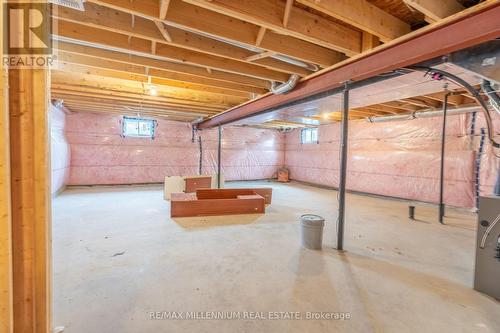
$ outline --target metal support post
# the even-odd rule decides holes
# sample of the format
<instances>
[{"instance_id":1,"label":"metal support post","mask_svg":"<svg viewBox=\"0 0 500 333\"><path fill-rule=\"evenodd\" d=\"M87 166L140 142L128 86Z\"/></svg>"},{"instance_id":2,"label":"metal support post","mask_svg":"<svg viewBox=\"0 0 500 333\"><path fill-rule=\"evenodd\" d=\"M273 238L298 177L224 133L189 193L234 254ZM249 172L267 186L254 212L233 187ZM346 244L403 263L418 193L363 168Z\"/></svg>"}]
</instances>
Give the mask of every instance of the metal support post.
<instances>
[{"instance_id":1,"label":"metal support post","mask_svg":"<svg viewBox=\"0 0 500 333\"><path fill-rule=\"evenodd\" d=\"M346 177L347 179L347 161L348 139L348 132L349 98L349 90L347 82L345 88L343 92L343 102L342 125L341 152L340 168L339 189L339 204L338 213L337 236L337 250L343 250L344 235L345 213Z\"/></svg>"}]
</instances>

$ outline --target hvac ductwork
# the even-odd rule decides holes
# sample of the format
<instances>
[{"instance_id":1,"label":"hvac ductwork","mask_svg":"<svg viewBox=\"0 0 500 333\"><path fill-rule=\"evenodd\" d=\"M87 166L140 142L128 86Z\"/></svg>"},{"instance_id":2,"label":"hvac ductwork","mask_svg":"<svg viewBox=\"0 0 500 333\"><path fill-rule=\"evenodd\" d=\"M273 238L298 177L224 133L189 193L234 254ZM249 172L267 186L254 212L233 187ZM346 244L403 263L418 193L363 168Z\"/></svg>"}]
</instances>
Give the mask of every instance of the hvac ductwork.
<instances>
[{"instance_id":1,"label":"hvac ductwork","mask_svg":"<svg viewBox=\"0 0 500 333\"><path fill-rule=\"evenodd\" d=\"M499 114L500 114L500 98L493 87L492 87L490 82L486 80L483 80L481 87L484 93L488 96L489 100L489 103L494 110Z\"/></svg>"},{"instance_id":2,"label":"hvac ductwork","mask_svg":"<svg viewBox=\"0 0 500 333\"><path fill-rule=\"evenodd\" d=\"M382 122L399 121L406 121L415 119L436 117L443 115L443 109L428 109L406 114L402 114L385 116L371 117L366 118L367 122L378 123ZM474 104L458 107L452 107L447 109L447 115L455 115L475 112L482 111L480 107Z\"/></svg>"},{"instance_id":3,"label":"hvac ductwork","mask_svg":"<svg viewBox=\"0 0 500 333\"><path fill-rule=\"evenodd\" d=\"M300 76L296 74L292 74L287 82L280 84L275 83L277 82L273 82L273 84L271 88L271 92L274 94L282 94L286 93L290 91L296 86L300 79Z\"/></svg>"}]
</instances>

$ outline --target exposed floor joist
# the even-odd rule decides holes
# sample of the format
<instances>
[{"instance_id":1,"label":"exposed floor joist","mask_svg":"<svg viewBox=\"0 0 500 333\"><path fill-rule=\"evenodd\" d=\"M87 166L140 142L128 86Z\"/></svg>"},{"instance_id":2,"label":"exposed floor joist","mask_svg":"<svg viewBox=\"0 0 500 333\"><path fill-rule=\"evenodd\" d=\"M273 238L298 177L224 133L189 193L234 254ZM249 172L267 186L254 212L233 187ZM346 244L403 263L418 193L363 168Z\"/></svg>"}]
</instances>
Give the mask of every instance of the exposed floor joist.
<instances>
[{"instance_id":1,"label":"exposed floor joist","mask_svg":"<svg viewBox=\"0 0 500 333\"><path fill-rule=\"evenodd\" d=\"M166 26L160 21L153 21L114 9L90 3L87 4L84 12L58 6L53 10L53 16L60 20L84 25L140 38L148 39L157 43L165 43L174 46L194 51L241 61L249 62L246 58L259 54L255 52L210 38L171 26ZM302 67L271 58L251 62L263 67L289 74L298 74L302 76L308 75L312 72Z\"/></svg>"},{"instance_id":2,"label":"exposed floor joist","mask_svg":"<svg viewBox=\"0 0 500 333\"><path fill-rule=\"evenodd\" d=\"M410 32L410 25L386 12L365 0L296 0L300 3L317 10L351 25L376 36L386 42Z\"/></svg>"},{"instance_id":3,"label":"exposed floor joist","mask_svg":"<svg viewBox=\"0 0 500 333\"><path fill-rule=\"evenodd\" d=\"M500 4L496 2L485 2L428 27L415 32L408 36L399 38L361 56L354 57L334 66L330 70L311 77L299 83L295 89L285 95L267 95L221 114L198 124L198 128L208 128L222 124L230 123L272 110L278 109L280 105L291 103L297 103L304 98L333 89L341 89L343 82L351 81L359 81L394 70L439 57L445 54L482 43L498 37L500 29L498 18L500 14Z\"/></svg>"},{"instance_id":4,"label":"exposed floor joist","mask_svg":"<svg viewBox=\"0 0 500 333\"><path fill-rule=\"evenodd\" d=\"M287 35L280 34L273 31L268 31L264 34L258 31L263 31L259 25L249 23L229 16L192 5L181 0L171 0L165 21L168 25L196 32L213 37L253 46L257 44L260 48L281 54L307 62L325 66L329 66L343 59L343 55L333 50ZM143 0L139 3L120 0L88 0L94 3L112 8L152 20L157 19L158 5L157 0ZM260 43L256 43L260 37Z\"/></svg>"},{"instance_id":5,"label":"exposed floor joist","mask_svg":"<svg viewBox=\"0 0 500 333\"><path fill-rule=\"evenodd\" d=\"M403 3L388 5L383 1L356 0L352 1L313 0L245 0L241 1L221 0L143 0L139 1L119 0L87 0L84 12L53 4L56 41L54 47L58 50L57 73L71 73L82 76L88 75L98 78L94 86L98 87L103 80L122 80L141 85L145 93L150 84L170 93L169 107L200 109L209 116L245 102L268 92L272 82L286 82L291 74L314 78L317 65L324 67L332 66L362 52L370 52L381 44L408 33L415 20L407 16L413 15ZM403 99L356 108L352 114L353 119L374 115L394 114L413 111L441 103L430 96L417 96L417 99ZM461 5L455 6L455 0L449 0L439 4L430 4L425 0L404 0L414 8L414 16L444 16L443 7L450 13L463 9ZM327 119L337 119L338 115L334 113L317 116ZM455 96L453 100L461 99L471 101L466 96ZM193 98L197 94L206 101L201 102ZM401 9L405 9L410 14L400 15ZM89 98L80 92L80 98ZM60 94L64 91L53 89ZM123 88L127 92L127 83ZM117 85L114 90L121 90Z\"/></svg>"},{"instance_id":6,"label":"exposed floor joist","mask_svg":"<svg viewBox=\"0 0 500 333\"><path fill-rule=\"evenodd\" d=\"M199 65L213 69L256 78L274 81L285 82L289 76L285 73L274 71L261 66L202 53L188 50L162 43L157 42L155 55L173 61L195 65ZM54 23L58 25L59 29L57 33L60 37L113 47L152 55L151 50L151 40L129 36L128 35L65 21L61 21L56 19Z\"/></svg>"},{"instance_id":7,"label":"exposed floor joist","mask_svg":"<svg viewBox=\"0 0 500 333\"><path fill-rule=\"evenodd\" d=\"M282 22L282 16L285 11L285 4L280 1L252 0L230 1L232 0L213 0L209 1L201 0L185 0L186 2L243 20L268 29L334 50L344 53L350 56L360 53L361 37L361 33L357 30L348 27L296 7L292 7L290 15L294 18L284 28Z\"/></svg>"},{"instance_id":8,"label":"exposed floor joist","mask_svg":"<svg viewBox=\"0 0 500 333\"><path fill-rule=\"evenodd\" d=\"M131 64L164 71L169 72L169 75L178 74L183 74L183 76L177 78L182 81L204 84L200 80L207 80L207 84L240 91L246 91L260 94L266 91L271 86L268 81L226 72L213 70L209 72L204 68L163 60L156 58L151 58L144 56L131 54L127 54L125 49L122 52L106 50L106 49L62 42L57 42L55 46L58 50L90 57L109 60L126 64ZM220 85L220 82L235 84L234 86L226 85ZM260 89L252 89L251 87L262 88Z\"/></svg>"},{"instance_id":9,"label":"exposed floor joist","mask_svg":"<svg viewBox=\"0 0 500 333\"><path fill-rule=\"evenodd\" d=\"M465 9L462 5L455 0L442 0L438 1L432 0L402 0L408 5L424 14L428 18L434 22L459 12Z\"/></svg>"}]
</instances>

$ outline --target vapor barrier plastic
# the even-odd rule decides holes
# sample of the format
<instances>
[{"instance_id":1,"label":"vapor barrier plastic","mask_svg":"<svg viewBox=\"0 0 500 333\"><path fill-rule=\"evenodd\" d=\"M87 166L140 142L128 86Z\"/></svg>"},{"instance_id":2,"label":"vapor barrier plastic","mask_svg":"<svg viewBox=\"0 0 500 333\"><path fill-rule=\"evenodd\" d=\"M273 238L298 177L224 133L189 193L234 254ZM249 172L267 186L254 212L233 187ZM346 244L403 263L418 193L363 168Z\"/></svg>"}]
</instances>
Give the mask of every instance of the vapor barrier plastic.
<instances>
[{"instance_id":1,"label":"vapor barrier plastic","mask_svg":"<svg viewBox=\"0 0 500 333\"><path fill-rule=\"evenodd\" d=\"M67 183L70 171L70 148L65 136L64 130L65 128L65 113L51 105L49 115L50 115L51 155L51 193L54 194L62 188Z\"/></svg>"},{"instance_id":2,"label":"vapor barrier plastic","mask_svg":"<svg viewBox=\"0 0 500 333\"><path fill-rule=\"evenodd\" d=\"M365 121L350 121L347 189L356 191L436 203L439 198L439 184L441 117L384 123L369 123ZM286 134L285 166L289 167L291 179L337 187L339 174L339 155L340 123L319 126L319 144L300 144L300 129ZM445 202L450 205L464 207L473 207L475 195L474 188L474 171L478 137L470 135L471 115L457 115L448 117L447 128L445 170ZM486 154L482 156L481 173L481 189L486 193L494 183L498 168L498 160L491 155L491 149L488 148ZM476 128L477 134L482 123L479 118ZM500 124L497 119L497 129Z\"/></svg>"},{"instance_id":3,"label":"vapor barrier plastic","mask_svg":"<svg viewBox=\"0 0 500 333\"><path fill-rule=\"evenodd\" d=\"M197 133L193 143L191 125L187 123L170 121L159 118L154 140L143 138L122 137L121 116L84 113L76 113L68 116L66 132L71 148L71 172L69 185L112 184L123 184L163 182L165 176L180 175L197 175L199 168L199 148L197 136L201 134L203 147L202 174L216 174L217 152L217 129L206 130ZM284 135L274 130L234 127L223 127L222 156L222 170L227 180L261 179L270 178L283 163Z\"/></svg>"}]
</instances>

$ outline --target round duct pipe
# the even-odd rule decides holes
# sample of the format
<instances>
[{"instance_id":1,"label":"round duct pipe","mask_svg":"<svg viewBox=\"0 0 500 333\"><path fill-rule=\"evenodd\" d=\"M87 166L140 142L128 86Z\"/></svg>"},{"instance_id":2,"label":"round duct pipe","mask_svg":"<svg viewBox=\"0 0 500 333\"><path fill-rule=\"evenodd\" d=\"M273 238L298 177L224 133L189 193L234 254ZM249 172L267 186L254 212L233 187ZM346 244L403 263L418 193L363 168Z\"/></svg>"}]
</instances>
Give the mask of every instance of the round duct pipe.
<instances>
[{"instance_id":1,"label":"round duct pipe","mask_svg":"<svg viewBox=\"0 0 500 333\"><path fill-rule=\"evenodd\" d=\"M416 111L412 113L383 116L369 117L365 118L369 122L374 123L396 121L403 121L416 119L423 118L429 118L433 117L442 116L443 112L442 109L431 109ZM482 110L479 106L475 104L469 104L464 106L448 108L447 113L449 115L455 115L476 112Z\"/></svg>"},{"instance_id":2,"label":"round duct pipe","mask_svg":"<svg viewBox=\"0 0 500 333\"><path fill-rule=\"evenodd\" d=\"M499 114L500 114L500 98L497 93L495 89L494 90L490 82L486 80L483 80L481 86L483 92L487 95L489 99L489 103L494 110Z\"/></svg>"},{"instance_id":3,"label":"round duct pipe","mask_svg":"<svg viewBox=\"0 0 500 333\"><path fill-rule=\"evenodd\" d=\"M271 87L271 92L274 94L283 94L292 90L297 84L300 78L300 76L296 74L292 74L287 82L279 84L278 84L274 81Z\"/></svg>"}]
</instances>

